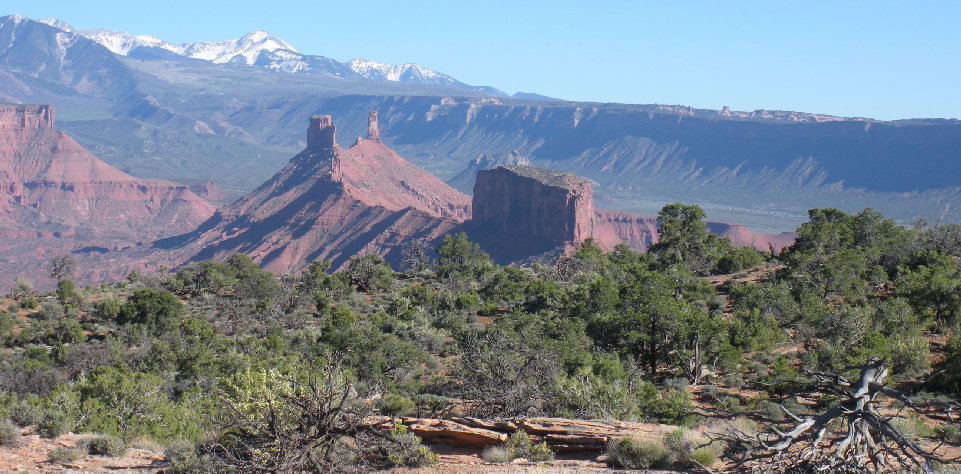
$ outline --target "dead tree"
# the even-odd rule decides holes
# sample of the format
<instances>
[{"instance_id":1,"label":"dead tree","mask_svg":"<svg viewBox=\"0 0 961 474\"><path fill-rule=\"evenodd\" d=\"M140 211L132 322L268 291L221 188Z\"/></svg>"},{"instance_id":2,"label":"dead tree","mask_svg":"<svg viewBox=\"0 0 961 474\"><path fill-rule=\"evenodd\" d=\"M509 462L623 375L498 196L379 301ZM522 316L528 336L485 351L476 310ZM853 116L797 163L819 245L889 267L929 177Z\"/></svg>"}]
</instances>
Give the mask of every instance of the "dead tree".
<instances>
[{"instance_id":1,"label":"dead tree","mask_svg":"<svg viewBox=\"0 0 961 474\"><path fill-rule=\"evenodd\" d=\"M902 417L903 408L893 415L882 415L879 410L882 395L901 402L905 408L918 412L919 408L900 392L882 385L889 371L884 361L874 358L860 368L858 380L852 382L837 373L807 372L815 378L813 393L838 396L840 400L822 414L812 417L799 417L781 406L782 411L796 424L789 430L783 431L772 426L770 431L752 435L737 431L730 431L714 438L729 444L728 452L734 458L736 472L862 472L868 470L899 470L933 472L931 462L950 463L958 459L945 459L938 453L940 445L927 449L905 435L892 425L892 420Z\"/></svg>"}]
</instances>

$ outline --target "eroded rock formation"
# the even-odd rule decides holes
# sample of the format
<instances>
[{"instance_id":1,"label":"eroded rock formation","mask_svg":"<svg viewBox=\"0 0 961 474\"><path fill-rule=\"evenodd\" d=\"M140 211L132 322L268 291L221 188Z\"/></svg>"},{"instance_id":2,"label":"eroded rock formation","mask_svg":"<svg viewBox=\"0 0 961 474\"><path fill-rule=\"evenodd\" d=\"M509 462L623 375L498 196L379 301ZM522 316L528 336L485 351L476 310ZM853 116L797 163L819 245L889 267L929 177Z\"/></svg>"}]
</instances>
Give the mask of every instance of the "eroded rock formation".
<instances>
[{"instance_id":1,"label":"eroded rock formation","mask_svg":"<svg viewBox=\"0 0 961 474\"><path fill-rule=\"evenodd\" d=\"M480 171L475 184L473 202L473 223L501 234L534 239L558 246L583 241L594 234L594 215L592 186L589 181L572 174L528 166L512 166Z\"/></svg>"},{"instance_id":2,"label":"eroded rock formation","mask_svg":"<svg viewBox=\"0 0 961 474\"><path fill-rule=\"evenodd\" d=\"M503 166L478 172L474 190L471 232L500 261L512 261L560 247L569 250L591 237L606 249L622 243L637 251L644 251L650 243L657 242L657 218L594 208L592 187L590 181L568 173L527 166ZM740 225L717 222L707 222L708 229L723 238L728 237L735 246L752 246L760 250L779 250L793 242L794 233L770 234L757 234Z\"/></svg>"},{"instance_id":3,"label":"eroded rock formation","mask_svg":"<svg viewBox=\"0 0 961 474\"><path fill-rule=\"evenodd\" d=\"M379 128L377 118L377 111L370 111L368 119L368 130L367 139L373 141L380 142L379 133Z\"/></svg>"},{"instance_id":4,"label":"eroded rock formation","mask_svg":"<svg viewBox=\"0 0 961 474\"><path fill-rule=\"evenodd\" d=\"M95 157L64 133L54 128L54 107L49 105L0 105L0 208L0 273L11 277L22 274L42 283L42 268L48 255L85 250L100 254L155 238L176 234L194 228L213 214L213 206L189 190L187 186L161 181L135 178L112 167ZM85 280L82 271L79 279L83 282L98 281L92 273L109 270L80 267L91 277Z\"/></svg>"},{"instance_id":5,"label":"eroded rock formation","mask_svg":"<svg viewBox=\"0 0 961 474\"><path fill-rule=\"evenodd\" d=\"M369 123L368 139L361 139L345 150L336 143L335 126L329 115L311 116L307 134L307 148L290 160L289 164L257 189L219 211L195 231L182 236L156 243L190 259L223 259L236 252L247 253L265 269L277 272L296 271L315 259L331 259L337 269L353 256L374 252L397 262L403 242L415 238L436 239L470 217L470 199L402 158L378 140L376 113L371 113Z\"/></svg>"}]
</instances>

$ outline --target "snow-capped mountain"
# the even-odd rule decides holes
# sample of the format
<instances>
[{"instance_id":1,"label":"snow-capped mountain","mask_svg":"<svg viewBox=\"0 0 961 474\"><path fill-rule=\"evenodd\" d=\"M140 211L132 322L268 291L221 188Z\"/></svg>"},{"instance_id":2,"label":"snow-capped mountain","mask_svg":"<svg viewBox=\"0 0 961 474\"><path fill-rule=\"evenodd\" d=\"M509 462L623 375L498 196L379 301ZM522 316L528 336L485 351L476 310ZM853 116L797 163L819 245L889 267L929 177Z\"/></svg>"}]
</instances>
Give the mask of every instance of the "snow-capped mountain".
<instances>
[{"instance_id":1,"label":"snow-capped mountain","mask_svg":"<svg viewBox=\"0 0 961 474\"><path fill-rule=\"evenodd\" d=\"M198 42L175 45L152 36L144 35L136 35L104 29L75 29L63 21L52 18L46 18L38 21L63 30L80 35L100 43L115 54L126 56L138 48L158 48L189 58L207 61L218 64L229 63L239 63L253 66L262 52L280 52L290 56L302 56L297 50L284 41L260 30L256 30L238 39L218 42Z\"/></svg>"},{"instance_id":2,"label":"snow-capped mountain","mask_svg":"<svg viewBox=\"0 0 961 474\"><path fill-rule=\"evenodd\" d=\"M352 60L348 63L349 68L360 75L370 79L399 82L436 84L459 85L463 84L449 76L412 63L393 65L360 58Z\"/></svg>"},{"instance_id":3,"label":"snow-capped mountain","mask_svg":"<svg viewBox=\"0 0 961 474\"><path fill-rule=\"evenodd\" d=\"M102 45L117 55L136 57L157 57L158 53L169 54L220 64L252 66L290 73L303 73L326 74L346 79L361 79L420 84L439 84L474 90L480 90L497 95L503 95L495 89L470 86L447 75L413 63L395 65L362 59L357 59L344 63L323 56L303 54L286 42L264 31L256 30L240 38L228 41L187 43L176 45L152 36L131 34L103 29L76 29L62 21L52 17L38 21L62 30L88 38Z\"/></svg>"}]
</instances>

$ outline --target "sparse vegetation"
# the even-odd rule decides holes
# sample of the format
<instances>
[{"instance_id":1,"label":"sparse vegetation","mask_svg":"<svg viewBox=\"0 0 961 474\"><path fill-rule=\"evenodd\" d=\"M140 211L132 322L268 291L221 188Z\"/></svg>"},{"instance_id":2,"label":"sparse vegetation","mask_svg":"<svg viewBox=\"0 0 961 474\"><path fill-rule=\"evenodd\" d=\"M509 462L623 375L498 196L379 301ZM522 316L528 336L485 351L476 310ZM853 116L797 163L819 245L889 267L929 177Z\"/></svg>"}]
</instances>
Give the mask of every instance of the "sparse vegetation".
<instances>
[{"instance_id":1,"label":"sparse vegetation","mask_svg":"<svg viewBox=\"0 0 961 474\"><path fill-rule=\"evenodd\" d=\"M21 438L20 429L8 419L0 419L0 446L15 446L19 444Z\"/></svg>"},{"instance_id":2,"label":"sparse vegetation","mask_svg":"<svg viewBox=\"0 0 961 474\"><path fill-rule=\"evenodd\" d=\"M96 436L85 441L87 448L89 454L110 457L119 457L124 455L127 450L127 445L122 439L112 436Z\"/></svg>"},{"instance_id":3,"label":"sparse vegetation","mask_svg":"<svg viewBox=\"0 0 961 474\"><path fill-rule=\"evenodd\" d=\"M711 418L697 416L699 410L737 420L734 430L762 437L844 402L842 395L798 397L823 372L851 378L872 356L884 360L891 373L886 382L926 407L955 407L961 379L961 343L957 332L960 301L952 296L961 273L938 228L905 229L869 210L853 215L830 209L812 211L795 244L777 256L734 248L706 233L697 206L671 205L661 212L666 237L644 255L622 246L606 251L589 240L553 267L500 268L462 233L444 238L435 263L423 248L408 249L408 272L396 273L377 256L355 258L344 272L330 273L330 262L314 262L300 275L272 275L241 255L224 262L195 262L166 275L136 274L127 282L79 290L63 279L56 292L19 291L0 301L0 415L49 439L69 431L101 434L104 448L145 437L166 445L172 472L191 472L199 468L347 471L432 464L437 456L402 427L374 429L361 421L372 415L512 417L553 416L659 422L696 428L653 440L626 439L610 443L611 465L634 469L658 468L695 469L735 455L733 444L709 443L694 432L712 433ZM934 408L890 423L895 429L927 446L939 440L957 446L958 409L934 418ZM483 455L488 462L507 462L520 456L536 463L551 458L549 446L518 430L504 446L490 447ZM743 275L701 276L735 271L739 261L752 268ZM828 434L844 430L831 424Z\"/></svg>"},{"instance_id":4,"label":"sparse vegetation","mask_svg":"<svg viewBox=\"0 0 961 474\"><path fill-rule=\"evenodd\" d=\"M49 462L59 464L71 464L83 458L84 454L80 448L64 446L58 446L49 453Z\"/></svg>"}]
</instances>

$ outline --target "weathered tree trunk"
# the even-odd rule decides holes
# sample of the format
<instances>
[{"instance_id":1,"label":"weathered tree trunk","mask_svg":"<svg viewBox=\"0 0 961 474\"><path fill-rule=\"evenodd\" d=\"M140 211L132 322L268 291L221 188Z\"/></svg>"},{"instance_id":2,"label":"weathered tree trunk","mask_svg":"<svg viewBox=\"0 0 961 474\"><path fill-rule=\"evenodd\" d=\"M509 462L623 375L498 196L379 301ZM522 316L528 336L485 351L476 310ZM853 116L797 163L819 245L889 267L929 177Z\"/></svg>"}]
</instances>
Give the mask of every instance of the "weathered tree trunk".
<instances>
[{"instance_id":1,"label":"weathered tree trunk","mask_svg":"<svg viewBox=\"0 0 961 474\"><path fill-rule=\"evenodd\" d=\"M918 409L907 397L897 391L883 386L888 370L884 360L874 359L860 367L859 378L853 383L838 374L809 372L816 377L815 393L841 395L843 399L819 416L801 418L781 406L782 411L797 423L790 431L784 432L772 427L773 435L748 436L743 433L726 433L720 438L738 443L743 454L737 465L737 470L802 472L854 472L871 469L878 470L918 470L931 473L930 461L949 462L936 453L925 449L892 426L890 422L894 417L885 417L878 412L878 395L884 395L896 399L913 409ZM830 423L836 419L844 420L844 431L842 435L829 432Z\"/></svg>"}]
</instances>

